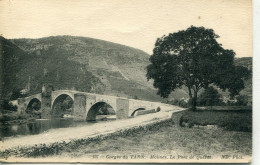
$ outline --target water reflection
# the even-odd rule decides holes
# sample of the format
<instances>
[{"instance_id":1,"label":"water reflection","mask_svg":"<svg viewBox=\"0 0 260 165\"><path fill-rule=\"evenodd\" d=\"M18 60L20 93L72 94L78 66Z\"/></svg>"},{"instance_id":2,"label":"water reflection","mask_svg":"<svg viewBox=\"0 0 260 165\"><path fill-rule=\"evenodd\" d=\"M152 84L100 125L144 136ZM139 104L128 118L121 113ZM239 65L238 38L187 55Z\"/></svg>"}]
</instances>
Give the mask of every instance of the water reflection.
<instances>
[{"instance_id":1,"label":"water reflection","mask_svg":"<svg viewBox=\"0 0 260 165\"><path fill-rule=\"evenodd\" d=\"M68 118L48 119L37 119L33 122L25 124L1 124L0 127L0 139L4 138L2 137L7 137L21 135L28 135L39 134L50 129L60 128L73 127L85 125L91 125L97 122L104 122L108 121L115 120L115 116L107 115L108 116L101 115L99 116L97 116L97 120L92 122L78 122L73 121L73 118Z\"/></svg>"}]
</instances>

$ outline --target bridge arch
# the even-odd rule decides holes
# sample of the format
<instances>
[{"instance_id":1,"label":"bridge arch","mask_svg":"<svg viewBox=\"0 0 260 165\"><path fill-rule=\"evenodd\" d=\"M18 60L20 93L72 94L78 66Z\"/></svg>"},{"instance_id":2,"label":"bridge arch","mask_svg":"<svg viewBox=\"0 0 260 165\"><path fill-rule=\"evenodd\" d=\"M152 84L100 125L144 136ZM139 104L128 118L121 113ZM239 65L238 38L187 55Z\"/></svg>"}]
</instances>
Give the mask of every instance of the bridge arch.
<instances>
[{"instance_id":1,"label":"bridge arch","mask_svg":"<svg viewBox=\"0 0 260 165\"><path fill-rule=\"evenodd\" d=\"M52 118L58 118L68 116L73 116L74 108L74 98L73 96L66 93L62 93L62 94L57 95L53 101L52 99L51 114Z\"/></svg>"},{"instance_id":2,"label":"bridge arch","mask_svg":"<svg viewBox=\"0 0 260 165\"><path fill-rule=\"evenodd\" d=\"M136 112L141 110L145 110L145 107L141 107L136 109L132 111L131 112L131 116L135 116Z\"/></svg>"},{"instance_id":3,"label":"bridge arch","mask_svg":"<svg viewBox=\"0 0 260 165\"><path fill-rule=\"evenodd\" d=\"M143 109L148 110L156 109L161 106L159 105L162 103L154 102L139 100L129 99L129 116L131 116L135 114L136 110L137 110Z\"/></svg>"},{"instance_id":4,"label":"bridge arch","mask_svg":"<svg viewBox=\"0 0 260 165\"><path fill-rule=\"evenodd\" d=\"M74 93L69 92L65 91L54 91L53 90L52 94L51 98L52 96L51 101L51 110L53 108L53 104L56 99L60 96L62 95L66 95L70 96L70 99L71 97L74 102Z\"/></svg>"},{"instance_id":5,"label":"bridge arch","mask_svg":"<svg viewBox=\"0 0 260 165\"><path fill-rule=\"evenodd\" d=\"M41 103L42 101L41 94L35 94L37 95L33 95L23 98L18 98L18 103L17 101L18 107L18 112L26 112L28 108L28 106L31 107L35 100L36 101Z\"/></svg>"},{"instance_id":6,"label":"bridge arch","mask_svg":"<svg viewBox=\"0 0 260 165\"><path fill-rule=\"evenodd\" d=\"M41 110L40 112L41 108L41 100L40 100L37 98L32 98L28 103L26 108L25 111L26 113L31 114L37 118L41 118Z\"/></svg>"},{"instance_id":7,"label":"bridge arch","mask_svg":"<svg viewBox=\"0 0 260 165\"><path fill-rule=\"evenodd\" d=\"M96 121L96 117L99 115L115 115L116 113L116 111L114 107L110 104L106 102L100 101L95 103L94 103L87 112L86 119L86 121Z\"/></svg>"}]
</instances>

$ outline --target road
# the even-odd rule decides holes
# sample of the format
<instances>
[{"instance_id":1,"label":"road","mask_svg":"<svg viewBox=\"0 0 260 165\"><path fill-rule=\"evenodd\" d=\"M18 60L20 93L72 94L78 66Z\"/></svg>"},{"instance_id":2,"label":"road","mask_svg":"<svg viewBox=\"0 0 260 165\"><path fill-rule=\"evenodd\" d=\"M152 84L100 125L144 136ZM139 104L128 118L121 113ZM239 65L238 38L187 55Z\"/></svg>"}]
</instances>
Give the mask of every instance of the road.
<instances>
[{"instance_id":1,"label":"road","mask_svg":"<svg viewBox=\"0 0 260 165\"><path fill-rule=\"evenodd\" d=\"M73 140L83 139L96 136L103 135L115 132L120 130L138 126L143 125L149 124L155 122L168 119L170 118L173 112L177 112L183 110L183 108L175 106L169 105L161 106L161 111L156 113L149 114L123 120L118 120L98 123L91 125L87 125L75 127L52 129L49 130L40 134L34 135L28 135L13 137L6 138L2 141L0 141L0 151L5 151L3 150L10 149L19 147L21 148L26 147L30 147L39 144L45 144L47 145L58 142L69 142Z\"/></svg>"}]
</instances>

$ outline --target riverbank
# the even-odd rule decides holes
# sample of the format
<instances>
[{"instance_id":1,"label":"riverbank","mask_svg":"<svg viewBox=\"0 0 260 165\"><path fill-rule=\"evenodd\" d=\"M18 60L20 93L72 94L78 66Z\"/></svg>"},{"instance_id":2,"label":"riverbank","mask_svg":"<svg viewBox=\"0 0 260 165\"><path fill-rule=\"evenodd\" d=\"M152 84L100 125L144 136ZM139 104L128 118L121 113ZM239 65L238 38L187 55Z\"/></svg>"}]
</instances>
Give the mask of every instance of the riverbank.
<instances>
[{"instance_id":1,"label":"riverbank","mask_svg":"<svg viewBox=\"0 0 260 165\"><path fill-rule=\"evenodd\" d=\"M124 129L138 126L156 122L158 121L165 120L170 118L172 112L177 112L183 110L181 107L170 106L171 110L163 111L156 113L139 116L134 118L130 118L125 120L118 120L101 123L96 123L92 125L88 125L76 127L52 129L40 134L36 135L25 136L9 137L5 138L0 141L0 151L8 150L12 149L15 150L18 148L29 148L34 146L43 144L46 145L50 145L54 143L61 143L65 142L67 143L73 140L81 139L85 139L91 137L99 136L100 135L112 133Z\"/></svg>"},{"instance_id":2,"label":"riverbank","mask_svg":"<svg viewBox=\"0 0 260 165\"><path fill-rule=\"evenodd\" d=\"M36 118L32 115L30 115L26 113L20 113L13 111L2 110L4 111L0 112L0 123L3 124L24 124L29 123L35 121Z\"/></svg>"},{"instance_id":3,"label":"riverbank","mask_svg":"<svg viewBox=\"0 0 260 165\"><path fill-rule=\"evenodd\" d=\"M53 143L50 145L39 145L28 148L21 148L19 152L13 152L11 157L6 160L13 160L25 162L34 162L38 161L45 162L159 162L202 162L248 162L251 160L252 148L252 133L248 132L227 130L220 127L202 126L190 127L180 127L179 124L181 121L181 116L190 115L194 112L186 111L180 111L172 114L172 117L161 121L157 119L156 121L122 130L112 133L103 134L102 136L98 136L82 139L73 140L69 142ZM206 115L201 115L205 118Z\"/></svg>"},{"instance_id":4,"label":"riverbank","mask_svg":"<svg viewBox=\"0 0 260 165\"><path fill-rule=\"evenodd\" d=\"M212 126L213 125L203 126L206 123L197 121L211 121L208 112L202 111L197 112L187 111L169 111L168 115L164 112L141 116L127 120L130 125L124 129L119 129L114 132L109 132L93 135L92 137L72 139L72 140L46 144L34 145L30 147L20 147L15 149L7 150L1 153L2 158L6 157L8 161L34 162L38 161L45 162L122 162L184 162L197 162L201 161L208 162L220 162L248 162L251 160L252 148L252 132L228 130L220 125ZM190 127L180 127L179 124L183 122L183 118L188 119L193 119L197 122L197 126ZM229 112L229 115L219 112L214 121L216 125L216 121L222 122L224 120L218 120L224 117L232 117L235 112ZM151 120L139 123L139 125L133 126L130 121L136 120L140 121L147 117ZM241 118L245 117L245 113L240 113L235 116ZM60 130L60 138L63 137L63 131ZM112 122L105 124L108 128ZM249 120L251 114L247 114ZM157 114L156 118L153 116Z\"/></svg>"}]
</instances>

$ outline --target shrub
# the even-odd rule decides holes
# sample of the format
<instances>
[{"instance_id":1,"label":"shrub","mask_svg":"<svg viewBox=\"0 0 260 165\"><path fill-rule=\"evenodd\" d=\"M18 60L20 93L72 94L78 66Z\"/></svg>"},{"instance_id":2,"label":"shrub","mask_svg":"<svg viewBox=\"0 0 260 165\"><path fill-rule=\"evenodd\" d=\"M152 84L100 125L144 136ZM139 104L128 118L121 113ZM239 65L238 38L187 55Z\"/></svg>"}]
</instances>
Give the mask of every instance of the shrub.
<instances>
[{"instance_id":1,"label":"shrub","mask_svg":"<svg viewBox=\"0 0 260 165\"><path fill-rule=\"evenodd\" d=\"M214 87L211 86L207 88L199 95L198 100L198 105L203 106L211 106L220 105L221 103L221 96L218 92Z\"/></svg>"},{"instance_id":2,"label":"shrub","mask_svg":"<svg viewBox=\"0 0 260 165\"><path fill-rule=\"evenodd\" d=\"M178 103L179 106L184 108L188 108L189 106L189 102L191 101L188 101L188 102L183 99L181 99Z\"/></svg>"},{"instance_id":3,"label":"shrub","mask_svg":"<svg viewBox=\"0 0 260 165\"><path fill-rule=\"evenodd\" d=\"M185 122L189 127L196 125L206 126L207 125L216 125L230 131L237 131L252 132L252 111L245 110L243 111L216 111L212 110L214 111L195 111L197 112L191 111L186 111L183 115L180 120L180 126L185 126Z\"/></svg>"},{"instance_id":4,"label":"shrub","mask_svg":"<svg viewBox=\"0 0 260 165\"><path fill-rule=\"evenodd\" d=\"M163 101L163 103L165 103L178 106L185 108L188 108L191 102L189 99L188 101L183 98L181 100L175 99L169 101L167 100L168 101Z\"/></svg>"},{"instance_id":5,"label":"shrub","mask_svg":"<svg viewBox=\"0 0 260 165\"><path fill-rule=\"evenodd\" d=\"M32 119L34 118L30 115L26 113L11 112L13 113L9 113L1 114L0 117L0 122L5 122L12 121L10 122L17 120L27 120Z\"/></svg>"},{"instance_id":6,"label":"shrub","mask_svg":"<svg viewBox=\"0 0 260 165\"><path fill-rule=\"evenodd\" d=\"M240 95L236 97L237 102L236 103L237 106L246 106L248 103L248 96L244 95Z\"/></svg>"},{"instance_id":7,"label":"shrub","mask_svg":"<svg viewBox=\"0 0 260 165\"><path fill-rule=\"evenodd\" d=\"M15 111L17 111L17 107L18 106L14 105L8 101L6 99L5 101L4 99L3 104L2 106L4 110Z\"/></svg>"},{"instance_id":8,"label":"shrub","mask_svg":"<svg viewBox=\"0 0 260 165\"><path fill-rule=\"evenodd\" d=\"M133 99L139 99L138 96L134 95L136 96L133 96Z\"/></svg>"}]
</instances>

